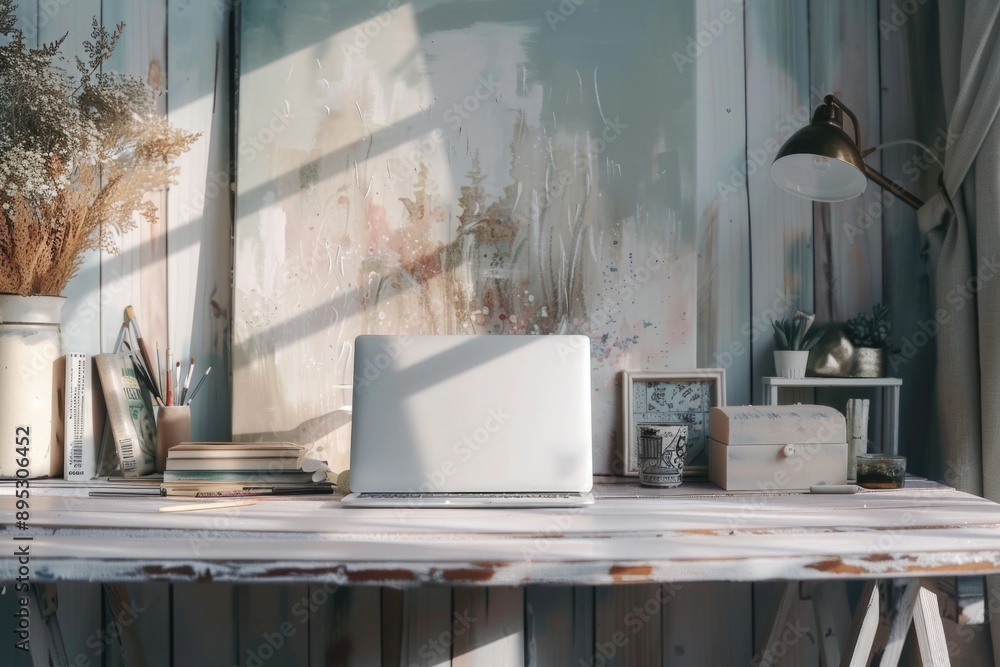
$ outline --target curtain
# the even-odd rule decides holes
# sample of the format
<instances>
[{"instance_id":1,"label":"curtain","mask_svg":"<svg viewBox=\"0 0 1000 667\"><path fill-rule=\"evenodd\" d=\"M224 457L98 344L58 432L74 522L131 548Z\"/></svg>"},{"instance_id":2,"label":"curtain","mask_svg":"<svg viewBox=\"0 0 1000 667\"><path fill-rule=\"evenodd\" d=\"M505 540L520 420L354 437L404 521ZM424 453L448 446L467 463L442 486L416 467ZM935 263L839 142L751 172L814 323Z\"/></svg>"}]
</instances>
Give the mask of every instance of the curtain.
<instances>
[{"instance_id":1,"label":"curtain","mask_svg":"<svg viewBox=\"0 0 1000 667\"><path fill-rule=\"evenodd\" d=\"M1000 502L1000 118L1000 4L995 0L943 0L938 3L943 93L948 126L948 141L939 191L917 212L920 227L927 237L938 327L937 405L941 427L943 477L956 488ZM1000 577L989 577L987 607L993 616L991 628L996 663L1000 665Z\"/></svg>"}]
</instances>

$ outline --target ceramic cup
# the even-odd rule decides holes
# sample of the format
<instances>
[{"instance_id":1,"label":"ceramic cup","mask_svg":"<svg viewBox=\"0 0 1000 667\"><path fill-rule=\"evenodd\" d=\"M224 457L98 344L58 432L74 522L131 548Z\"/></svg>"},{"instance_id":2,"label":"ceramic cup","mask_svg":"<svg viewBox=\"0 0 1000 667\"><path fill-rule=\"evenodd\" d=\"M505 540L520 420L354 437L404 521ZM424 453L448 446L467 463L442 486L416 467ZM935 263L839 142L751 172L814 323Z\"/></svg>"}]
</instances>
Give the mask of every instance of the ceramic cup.
<instances>
[{"instance_id":1,"label":"ceramic cup","mask_svg":"<svg viewBox=\"0 0 1000 667\"><path fill-rule=\"evenodd\" d=\"M173 447L182 442L190 441L191 435L191 415L190 406L159 406L157 413L155 472L161 472L165 471L167 452Z\"/></svg>"},{"instance_id":2,"label":"ceramic cup","mask_svg":"<svg viewBox=\"0 0 1000 667\"><path fill-rule=\"evenodd\" d=\"M639 426L638 443L639 465L639 480L642 485L663 488L671 488L679 486L682 481L684 461L687 449L688 425L670 424L648 424Z\"/></svg>"}]
</instances>

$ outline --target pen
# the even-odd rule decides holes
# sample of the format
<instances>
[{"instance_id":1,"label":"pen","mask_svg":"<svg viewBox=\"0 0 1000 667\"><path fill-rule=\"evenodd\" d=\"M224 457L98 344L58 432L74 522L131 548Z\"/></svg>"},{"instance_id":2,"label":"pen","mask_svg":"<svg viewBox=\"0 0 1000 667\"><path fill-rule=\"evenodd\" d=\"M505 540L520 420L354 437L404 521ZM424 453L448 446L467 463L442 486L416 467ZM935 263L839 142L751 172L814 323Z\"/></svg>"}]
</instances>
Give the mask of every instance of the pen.
<instances>
[{"instance_id":1,"label":"pen","mask_svg":"<svg viewBox=\"0 0 1000 667\"><path fill-rule=\"evenodd\" d=\"M151 375L159 390L162 399L165 395L165 381L162 375L162 360L158 340L156 343L156 367L152 369Z\"/></svg>"},{"instance_id":2,"label":"pen","mask_svg":"<svg viewBox=\"0 0 1000 667\"><path fill-rule=\"evenodd\" d=\"M180 404L184 405L190 385L194 370L195 364L195 357L191 356L190 359L190 363L181 394Z\"/></svg>"},{"instance_id":3,"label":"pen","mask_svg":"<svg viewBox=\"0 0 1000 667\"><path fill-rule=\"evenodd\" d=\"M188 405L192 402L207 378L212 368L213 367L209 366L192 391L185 404Z\"/></svg>"}]
</instances>

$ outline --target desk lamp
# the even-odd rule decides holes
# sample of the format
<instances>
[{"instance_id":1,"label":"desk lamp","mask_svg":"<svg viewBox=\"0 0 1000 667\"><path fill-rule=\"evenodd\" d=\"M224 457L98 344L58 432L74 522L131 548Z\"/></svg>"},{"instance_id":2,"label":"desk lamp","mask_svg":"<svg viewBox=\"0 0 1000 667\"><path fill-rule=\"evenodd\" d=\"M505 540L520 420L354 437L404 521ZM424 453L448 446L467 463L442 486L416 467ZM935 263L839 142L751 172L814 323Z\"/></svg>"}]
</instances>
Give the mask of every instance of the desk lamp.
<instances>
[{"instance_id":1,"label":"desk lamp","mask_svg":"<svg viewBox=\"0 0 1000 667\"><path fill-rule=\"evenodd\" d=\"M868 178L877 183L915 209L921 208L923 202L865 163L863 158L887 144L861 151L857 116L834 95L827 95L812 117L811 123L794 133L779 150L771 167L772 178L781 187L790 192L816 201L837 202L857 197L865 191ZM843 113L850 117L854 128L853 140L843 129Z\"/></svg>"}]
</instances>

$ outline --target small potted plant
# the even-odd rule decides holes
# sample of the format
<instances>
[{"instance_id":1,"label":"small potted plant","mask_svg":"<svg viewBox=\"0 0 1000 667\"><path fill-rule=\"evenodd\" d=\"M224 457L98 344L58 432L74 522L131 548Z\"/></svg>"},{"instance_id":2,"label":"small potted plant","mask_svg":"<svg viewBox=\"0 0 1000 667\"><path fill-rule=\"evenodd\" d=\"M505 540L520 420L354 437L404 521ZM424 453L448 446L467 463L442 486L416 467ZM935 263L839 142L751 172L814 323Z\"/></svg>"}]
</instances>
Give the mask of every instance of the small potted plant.
<instances>
[{"instance_id":1,"label":"small potted plant","mask_svg":"<svg viewBox=\"0 0 1000 667\"><path fill-rule=\"evenodd\" d=\"M776 349L774 354L777 375L787 378L804 378L810 349L814 346L824 333L818 329L810 332L815 316L798 310L792 318L772 321Z\"/></svg>"},{"instance_id":2,"label":"small potted plant","mask_svg":"<svg viewBox=\"0 0 1000 667\"><path fill-rule=\"evenodd\" d=\"M889 309L881 304L876 304L872 307L870 315L863 312L848 320L843 328L854 346L854 352L851 370L852 377L884 377L886 365L886 344L891 328L889 317Z\"/></svg>"}]
</instances>

